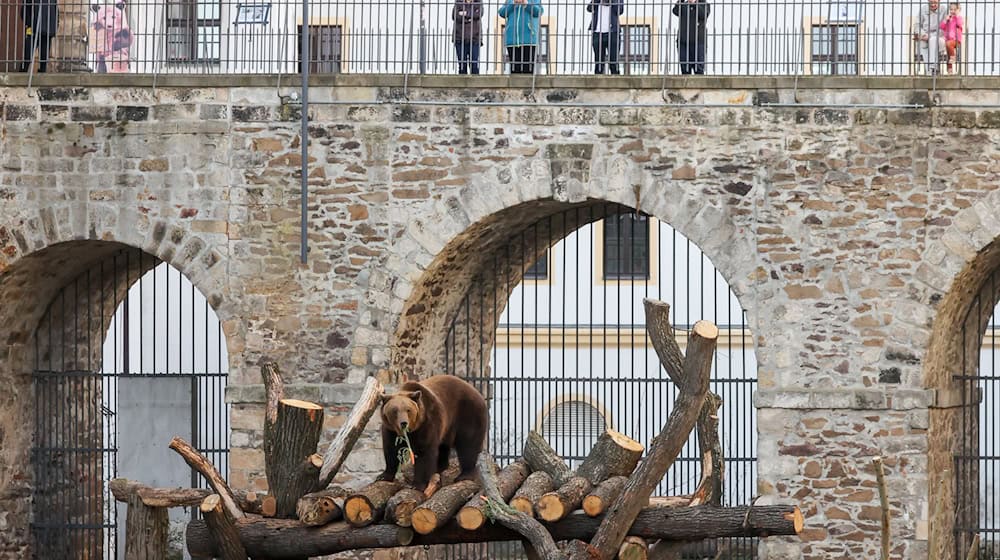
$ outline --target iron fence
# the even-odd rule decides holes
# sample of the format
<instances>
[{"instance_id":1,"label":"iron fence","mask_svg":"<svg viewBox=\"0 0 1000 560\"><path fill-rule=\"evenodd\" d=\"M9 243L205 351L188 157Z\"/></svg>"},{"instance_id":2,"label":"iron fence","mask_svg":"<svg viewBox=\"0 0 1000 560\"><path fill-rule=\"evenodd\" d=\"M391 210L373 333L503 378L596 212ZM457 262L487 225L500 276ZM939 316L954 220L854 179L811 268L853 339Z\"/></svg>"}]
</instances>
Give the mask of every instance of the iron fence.
<instances>
[{"instance_id":1,"label":"iron fence","mask_svg":"<svg viewBox=\"0 0 1000 560\"><path fill-rule=\"evenodd\" d=\"M599 204L559 212L523 230L487 259L485 270L475 278L449 330L444 359L446 370L471 382L488 398L491 417L489 448L502 466L520 457L526 433L537 430L572 467L578 466L606 427L622 432L647 447L665 423L678 391L665 373L646 335L642 299L648 297L668 301L679 344L686 345L686 332L696 320L707 319L719 324L722 335L713 362L710 388L723 398L719 428L725 464L722 505L747 505L756 491L756 417L751 398L756 385L756 362L745 314L729 286L700 249L670 226L617 205ZM653 495L681 495L693 492L701 476L700 451L694 433ZM755 558L755 539L720 539L691 545L683 553L684 558ZM521 559L523 553L518 543L495 543L491 545L457 545L441 551L438 556L449 559L482 558Z\"/></svg>"},{"instance_id":2,"label":"iron fence","mask_svg":"<svg viewBox=\"0 0 1000 560\"><path fill-rule=\"evenodd\" d=\"M308 31L311 73L503 74L510 71L562 75L617 73L625 75L671 75L691 72L718 75L829 75L906 76L939 72L978 76L997 76L1000 51L995 23L997 0L964 0L960 4L963 27L961 41L950 47L940 23L949 17L949 5L943 2L933 11L926 0L582 0L319 0L309 3ZM0 71L25 71L27 60L45 58L33 71L96 72L209 74L294 74L300 71L303 1L229 0L97 0L91 1L1 0L0 5ZM949 49L954 50L954 63L949 65Z\"/></svg>"}]
</instances>

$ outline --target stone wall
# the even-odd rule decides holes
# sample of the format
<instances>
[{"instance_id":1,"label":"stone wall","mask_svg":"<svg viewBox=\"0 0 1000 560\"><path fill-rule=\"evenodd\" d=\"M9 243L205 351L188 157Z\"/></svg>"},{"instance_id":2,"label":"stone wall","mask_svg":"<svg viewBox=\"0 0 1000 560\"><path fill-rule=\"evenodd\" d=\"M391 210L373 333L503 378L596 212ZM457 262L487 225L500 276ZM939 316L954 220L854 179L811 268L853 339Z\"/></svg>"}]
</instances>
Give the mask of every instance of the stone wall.
<instances>
[{"instance_id":1,"label":"stone wall","mask_svg":"<svg viewBox=\"0 0 1000 560\"><path fill-rule=\"evenodd\" d=\"M566 208L610 202L638 208L675 227L707 253L747 310L759 365L760 500L799 502L807 516L807 530L799 540L769 540L762 548L764 558L875 557L879 507L870 457L885 455L893 515L894 558L926 558L929 511L950 517L951 505L934 506L931 492L957 436L953 427L955 392L949 377L957 326L998 259L994 241L1000 233L1000 109L959 107L966 103L1000 105L994 80L951 84L973 89L930 89L921 81L843 81L707 80L660 91L661 80L608 81L589 88L585 80L540 80L537 92L503 78L412 80L354 77L313 88L308 162L310 259L299 263L300 110L275 84L186 78L184 83L81 82L70 86L49 75L31 95L22 87L0 87L0 341L0 517L0 557L22 557L28 545L30 414L29 352L35 327L52 295L90 261L88 240L112 241L143 249L180 269L205 294L223 321L230 356L232 417L232 481L241 488L262 486L260 357L277 358L294 395L328 405L330 438L369 374L388 380L440 368L443 336L478 268L526 224ZM382 470L376 441L367 439L348 463L348 477Z\"/></svg>"}]
</instances>

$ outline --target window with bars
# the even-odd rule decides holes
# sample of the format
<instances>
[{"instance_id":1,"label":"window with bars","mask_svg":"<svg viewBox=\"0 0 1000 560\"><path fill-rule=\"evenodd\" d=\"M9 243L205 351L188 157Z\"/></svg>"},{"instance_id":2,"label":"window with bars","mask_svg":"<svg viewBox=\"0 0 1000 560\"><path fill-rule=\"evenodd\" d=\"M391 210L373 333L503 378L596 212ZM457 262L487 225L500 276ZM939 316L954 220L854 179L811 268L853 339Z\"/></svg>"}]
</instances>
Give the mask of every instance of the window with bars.
<instances>
[{"instance_id":1,"label":"window with bars","mask_svg":"<svg viewBox=\"0 0 1000 560\"><path fill-rule=\"evenodd\" d=\"M548 265L549 261L548 256L548 251L546 251L524 272L524 279L531 280L544 280L548 278Z\"/></svg>"},{"instance_id":2,"label":"window with bars","mask_svg":"<svg viewBox=\"0 0 1000 560\"><path fill-rule=\"evenodd\" d=\"M853 23L813 24L811 28L811 36L810 43L811 53L810 58L811 70L813 74L833 75L855 75L859 73L858 55L859 29L858 25Z\"/></svg>"},{"instance_id":3,"label":"window with bars","mask_svg":"<svg viewBox=\"0 0 1000 560\"><path fill-rule=\"evenodd\" d=\"M647 280L650 278L650 224L648 216L640 214L626 213L603 219L603 279Z\"/></svg>"},{"instance_id":4,"label":"window with bars","mask_svg":"<svg viewBox=\"0 0 1000 560\"><path fill-rule=\"evenodd\" d=\"M192 0L168 0L166 21L167 35L166 55L169 62L216 62L220 61L221 41L221 5L218 1Z\"/></svg>"},{"instance_id":5,"label":"window with bars","mask_svg":"<svg viewBox=\"0 0 1000 560\"><path fill-rule=\"evenodd\" d=\"M624 68L624 74L651 74L651 26L647 24L623 24L621 28L620 53L619 59Z\"/></svg>"},{"instance_id":6,"label":"window with bars","mask_svg":"<svg viewBox=\"0 0 1000 560\"><path fill-rule=\"evenodd\" d=\"M310 57L311 61L309 69L310 73L338 73L342 72L343 54L343 25L309 25L310 46ZM297 47L298 51L298 60L301 68L302 55L301 48L302 26L299 26Z\"/></svg>"},{"instance_id":7,"label":"window with bars","mask_svg":"<svg viewBox=\"0 0 1000 560\"><path fill-rule=\"evenodd\" d=\"M599 437L608 427L605 417L595 406L580 400L568 400L557 405L546 414L542 424L542 434L556 452L567 460L571 468L576 468L590 450Z\"/></svg>"}]
</instances>

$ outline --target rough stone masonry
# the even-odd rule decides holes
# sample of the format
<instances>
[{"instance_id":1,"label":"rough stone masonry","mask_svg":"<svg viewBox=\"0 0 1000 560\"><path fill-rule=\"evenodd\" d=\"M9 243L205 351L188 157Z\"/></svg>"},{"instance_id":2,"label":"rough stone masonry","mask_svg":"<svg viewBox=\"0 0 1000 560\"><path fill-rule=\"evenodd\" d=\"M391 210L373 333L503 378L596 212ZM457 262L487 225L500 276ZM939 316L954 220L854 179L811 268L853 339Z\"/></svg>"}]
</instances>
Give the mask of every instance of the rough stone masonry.
<instances>
[{"instance_id":1,"label":"rough stone masonry","mask_svg":"<svg viewBox=\"0 0 1000 560\"><path fill-rule=\"evenodd\" d=\"M230 356L232 419L231 481L237 487L262 488L261 397L257 362L264 355L278 359L295 395L329 405L331 434L370 374L392 382L401 373L439 369L446 326L485 257L527 223L568 207L610 201L638 208L668 223L697 244L720 270L748 313L758 362L759 490L762 502L796 502L808 517L802 540L767 540L760 555L769 559L872 558L877 554L879 507L871 456L885 456L893 514L894 558L927 559L929 537L950 558L951 490L935 491L954 450L959 402L950 374L962 351L957 333L970 304L1000 260L1000 109L1000 82L991 79L944 84L912 80L702 80L662 92L660 79L593 82L539 78L539 89L496 76L473 79L346 77L313 88L309 142L309 263L299 264L300 107L283 102L274 83L215 77L173 83L165 76L154 90L141 78L105 83L51 76L30 92L22 85L0 86L0 480L0 557L23 558L30 549L31 347L39 318L57 290L116 243L138 248L179 268L205 294L223 321ZM364 441L347 464L352 474L377 471L381 463L374 439Z\"/></svg>"}]
</instances>

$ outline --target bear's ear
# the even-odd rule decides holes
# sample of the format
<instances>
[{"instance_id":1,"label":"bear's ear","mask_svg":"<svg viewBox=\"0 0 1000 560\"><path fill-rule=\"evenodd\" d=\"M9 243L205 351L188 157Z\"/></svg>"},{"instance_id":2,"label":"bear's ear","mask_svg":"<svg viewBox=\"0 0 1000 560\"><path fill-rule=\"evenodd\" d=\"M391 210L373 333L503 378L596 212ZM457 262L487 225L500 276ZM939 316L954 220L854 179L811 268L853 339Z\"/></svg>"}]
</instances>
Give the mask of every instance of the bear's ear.
<instances>
[{"instance_id":1,"label":"bear's ear","mask_svg":"<svg viewBox=\"0 0 1000 560\"><path fill-rule=\"evenodd\" d=\"M393 396L394 395L384 394L381 397L381 402L382 406L389 402L389 401Z\"/></svg>"},{"instance_id":2,"label":"bear's ear","mask_svg":"<svg viewBox=\"0 0 1000 560\"><path fill-rule=\"evenodd\" d=\"M420 400L422 392L421 390L417 390L410 393L409 396L410 399L416 402L420 402Z\"/></svg>"}]
</instances>

